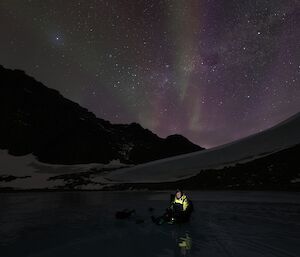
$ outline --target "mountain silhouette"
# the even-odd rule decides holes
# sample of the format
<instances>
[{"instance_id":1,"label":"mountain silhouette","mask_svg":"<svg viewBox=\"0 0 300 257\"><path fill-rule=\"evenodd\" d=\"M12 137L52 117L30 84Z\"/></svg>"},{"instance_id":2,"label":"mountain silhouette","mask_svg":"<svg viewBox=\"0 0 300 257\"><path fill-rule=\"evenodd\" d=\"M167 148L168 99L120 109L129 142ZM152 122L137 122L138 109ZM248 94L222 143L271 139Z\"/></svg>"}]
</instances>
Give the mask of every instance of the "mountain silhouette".
<instances>
[{"instance_id":1,"label":"mountain silhouette","mask_svg":"<svg viewBox=\"0 0 300 257\"><path fill-rule=\"evenodd\" d=\"M181 135L172 135L162 139L147 129L136 123L126 124L112 124L108 121L97 117L91 112L74 102L63 97L57 90L51 89L27 75L24 71L7 69L0 65L0 113L1 117L0 130L0 149L7 149L10 155L20 156L32 153L40 161L48 163L57 164L102 163L107 163L118 158L120 162L134 164L143 163L168 157L203 150L200 146L194 144Z\"/></svg>"}]
</instances>

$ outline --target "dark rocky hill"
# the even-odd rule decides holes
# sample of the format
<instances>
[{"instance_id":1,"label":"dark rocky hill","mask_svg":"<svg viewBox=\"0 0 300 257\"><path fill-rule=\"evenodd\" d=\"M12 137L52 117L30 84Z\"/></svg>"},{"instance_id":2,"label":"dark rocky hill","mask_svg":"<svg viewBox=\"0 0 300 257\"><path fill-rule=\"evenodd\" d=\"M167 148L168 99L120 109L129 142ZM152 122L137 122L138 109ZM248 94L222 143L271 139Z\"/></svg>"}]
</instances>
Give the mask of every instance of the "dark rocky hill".
<instances>
[{"instance_id":1,"label":"dark rocky hill","mask_svg":"<svg viewBox=\"0 0 300 257\"><path fill-rule=\"evenodd\" d=\"M192 143L182 136L178 135L172 135L163 139L136 123L126 125L118 124L112 124L108 121L98 118L86 109L62 96L58 91L49 88L37 81L20 70L10 70L0 66L0 149L7 149L11 155L24 155L32 153L42 162L61 164L95 163L107 163L114 159L120 159L121 162L134 164L141 163L181 154L202 150L202 148Z\"/></svg>"}]
</instances>

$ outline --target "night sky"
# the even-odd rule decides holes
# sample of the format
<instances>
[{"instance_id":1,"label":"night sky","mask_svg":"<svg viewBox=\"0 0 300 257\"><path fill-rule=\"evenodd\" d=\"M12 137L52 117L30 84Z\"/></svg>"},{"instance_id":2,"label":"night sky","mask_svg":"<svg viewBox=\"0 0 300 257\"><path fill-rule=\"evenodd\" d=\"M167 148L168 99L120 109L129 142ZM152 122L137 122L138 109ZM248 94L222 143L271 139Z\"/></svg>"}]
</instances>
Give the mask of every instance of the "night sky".
<instances>
[{"instance_id":1,"label":"night sky","mask_svg":"<svg viewBox=\"0 0 300 257\"><path fill-rule=\"evenodd\" d=\"M204 147L211 147L226 143L270 127L299 111L300 107L300 5L298 0L166 0L125 1L119 0L102 1L98 0L70 1L56 0L0 0L0 62L4 67L22 69L49 87L59 90L61 94L87 108L99 117L115 123L124 123L137 122L162 137L177 133Z\"/></svg>"}]
</instances>

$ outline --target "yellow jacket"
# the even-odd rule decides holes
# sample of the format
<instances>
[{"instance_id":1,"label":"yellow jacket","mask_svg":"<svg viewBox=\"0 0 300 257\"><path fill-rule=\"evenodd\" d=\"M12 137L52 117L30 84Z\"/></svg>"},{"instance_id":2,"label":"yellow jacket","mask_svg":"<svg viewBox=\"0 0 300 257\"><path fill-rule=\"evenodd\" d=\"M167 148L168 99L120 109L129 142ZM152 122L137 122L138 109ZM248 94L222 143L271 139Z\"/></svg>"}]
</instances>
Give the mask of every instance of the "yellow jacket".
<instances>
[{"instance_id":1,"label":"yellow jacket","mask_svg":"<svg viewBox=\"0 0 300 257\"><path fill-rule=\"evenodd\" d=\"M187 197L184 193L179 199L175 196L175 197L172 203L181 204L183 207L183 211L185 211L189 205Z\"/></svg>"}]
</instances>

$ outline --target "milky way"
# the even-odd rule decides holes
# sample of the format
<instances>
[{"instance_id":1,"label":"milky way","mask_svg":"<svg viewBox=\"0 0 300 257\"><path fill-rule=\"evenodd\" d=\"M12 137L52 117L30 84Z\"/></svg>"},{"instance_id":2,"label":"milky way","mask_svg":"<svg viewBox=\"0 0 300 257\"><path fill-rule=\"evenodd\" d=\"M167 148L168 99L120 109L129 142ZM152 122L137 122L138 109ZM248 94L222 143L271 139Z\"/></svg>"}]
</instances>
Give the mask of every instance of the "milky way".
<instances>
[{"instance_id":1,"label":"milky way","mask_svg":"<svg viewBox=\"0 0 300 257\"><path fill-rule=\"evenodd\" d=\"M74 1L42 0L0 0L0 63L6 67L22 69L49 87L59 90L63 95L87 108L99 117L115 123L124 123L137 122L163 137L172 134L181 134L203 147L211 147L226 143L260 131L272 126L300 110L300 53L299 49L300 35L300 16L299 1L293 0L201 0L197 1L181 0L124 1L120 0L103 1L97 0Z\"/></svg>"}]
</instances>

